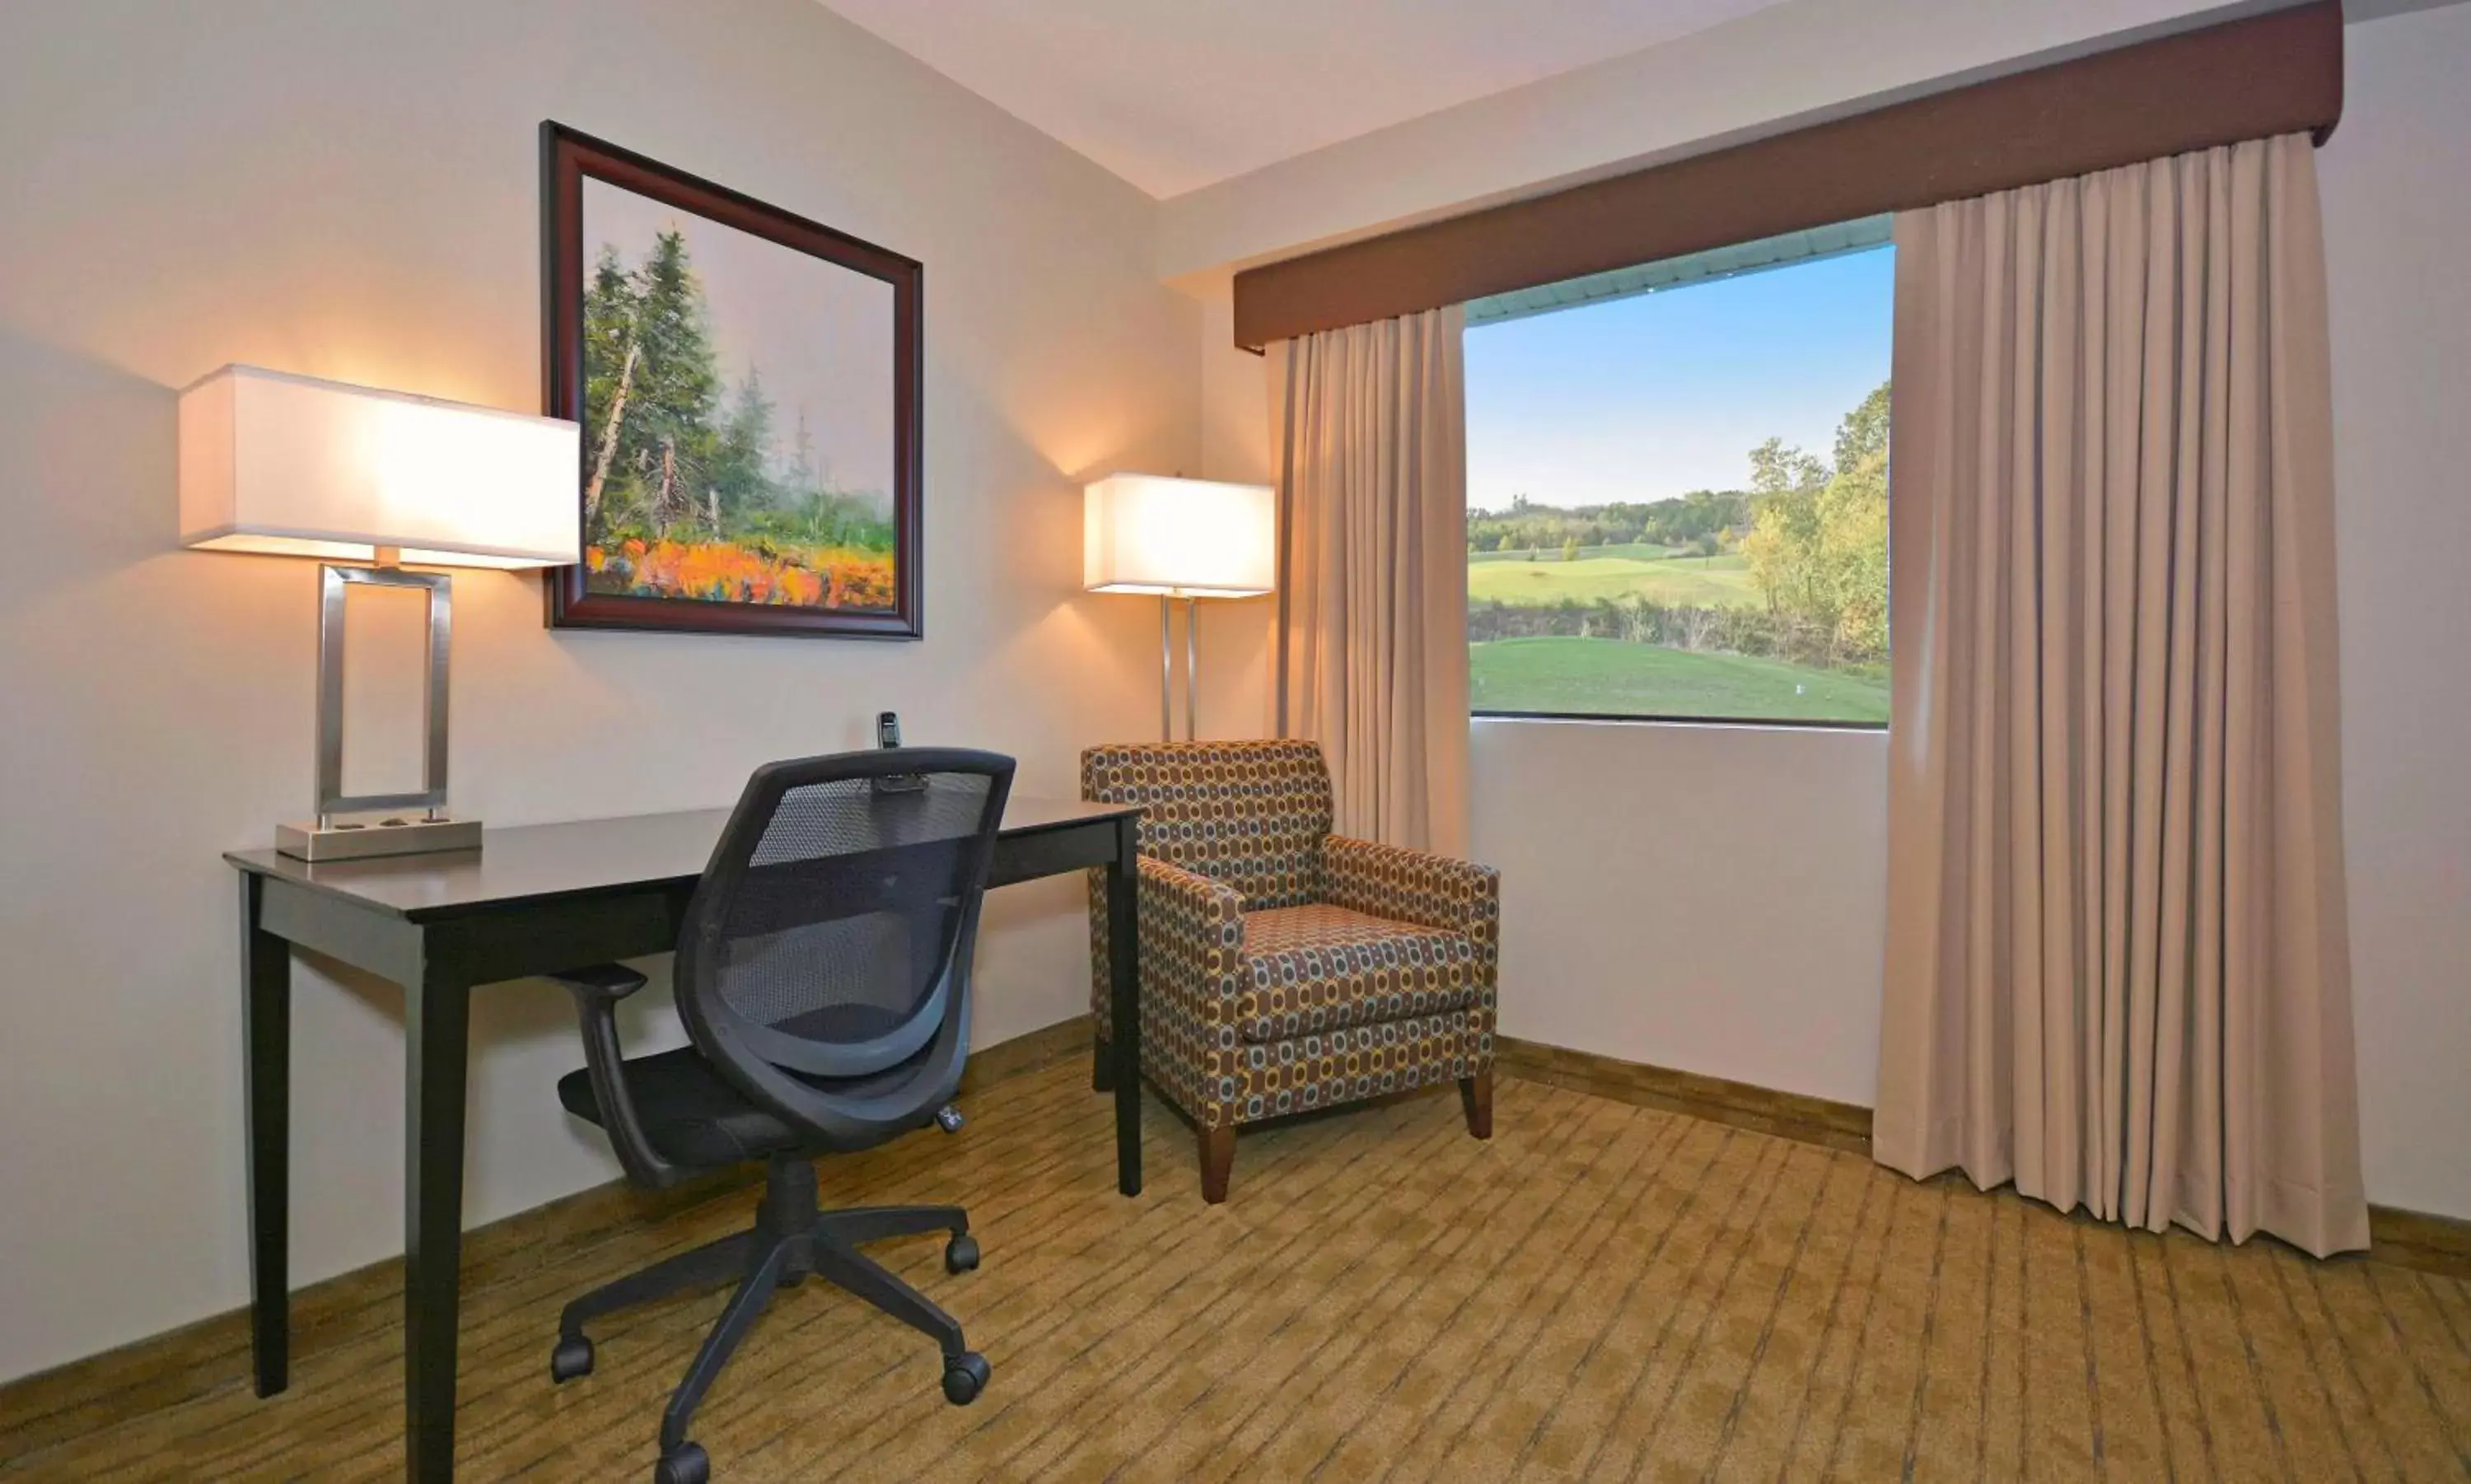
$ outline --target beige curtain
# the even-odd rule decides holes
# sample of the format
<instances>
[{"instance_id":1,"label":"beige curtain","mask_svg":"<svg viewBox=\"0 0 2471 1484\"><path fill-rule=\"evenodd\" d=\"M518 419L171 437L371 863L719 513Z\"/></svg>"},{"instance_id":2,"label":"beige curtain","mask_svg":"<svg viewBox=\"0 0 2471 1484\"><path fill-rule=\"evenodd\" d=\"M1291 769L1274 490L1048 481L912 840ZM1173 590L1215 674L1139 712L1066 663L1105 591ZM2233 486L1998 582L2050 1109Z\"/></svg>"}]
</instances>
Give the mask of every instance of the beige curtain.
<instances>
[{"instance_id":1,"label":"beige curtain","mask_svg":"<svg viewBox=\"0 0 2471 1484\"><path fill-rule=\"evenodd\" d=\"M1270 647L1270 731L1319 742L1332 769L1339 834L1464 857L1467 852L1468 654L1462 310L1453 307L1274 342L1266 349L1279 506L1279 584Z\"/></svg>"},{"instance_id":2,"label":"beige curtain","mask_svg":"<svg viewBox=\"0 0 2471 1484\"><path fill-rule=\"evenodd\" d=\"M2309 141L2291 135L1898 215L1891 529L1894 555L1890 909L1875 1158L1917 1177L1960 1166L1971 1179L2151 1230L2175 1221L2213 1239L2270 1232L2318 1255L2365 1246L2339 803L2329 369L2318 204Z\"/></svg>"}]
</instances>

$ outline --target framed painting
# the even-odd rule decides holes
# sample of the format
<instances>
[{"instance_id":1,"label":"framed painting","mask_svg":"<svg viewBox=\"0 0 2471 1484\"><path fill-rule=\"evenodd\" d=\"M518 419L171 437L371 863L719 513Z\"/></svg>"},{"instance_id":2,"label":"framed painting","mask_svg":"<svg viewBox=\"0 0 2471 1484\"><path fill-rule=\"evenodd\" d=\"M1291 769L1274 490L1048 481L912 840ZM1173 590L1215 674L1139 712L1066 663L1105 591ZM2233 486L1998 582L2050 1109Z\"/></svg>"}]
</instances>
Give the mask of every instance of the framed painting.
<instances>
[{"instance_id":1,"label":"framed painting","mask_svg":"<svg viewBox=\"0 0 2471 1484\"><path fill-rule=\"evenodd\" d=\"M582 426L578 489L584 562L547 575L548 620L553 626L886 638L921 635L922 266L916 261L553 123L544 125L546 411Z\"/></svg>"}]
</instances>

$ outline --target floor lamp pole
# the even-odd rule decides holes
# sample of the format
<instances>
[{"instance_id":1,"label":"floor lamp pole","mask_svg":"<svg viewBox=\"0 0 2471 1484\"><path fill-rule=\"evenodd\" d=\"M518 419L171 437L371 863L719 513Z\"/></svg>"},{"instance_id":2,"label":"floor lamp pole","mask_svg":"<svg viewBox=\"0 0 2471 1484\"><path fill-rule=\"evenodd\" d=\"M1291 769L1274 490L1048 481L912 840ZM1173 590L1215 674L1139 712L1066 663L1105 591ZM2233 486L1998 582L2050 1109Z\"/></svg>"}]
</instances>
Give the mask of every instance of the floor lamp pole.
<instances>
[{"instance_id":1,"label":"floor lamp pole","mask_svg":"<svg viewBox=\"0 0 2471 1484\"><path fill-rule=\"evenodd\" d=\"M1172 725L1173 682L1171 603L1174 594L1160 594L1161 681L1161 726L1163 742L1175 741ZM1198 648L1197 628L1197 598L1188 594L1183 596L1186 608L1187 671L1187 722L1186 741L1197 740Z\"/></svg>"}]
</instances>

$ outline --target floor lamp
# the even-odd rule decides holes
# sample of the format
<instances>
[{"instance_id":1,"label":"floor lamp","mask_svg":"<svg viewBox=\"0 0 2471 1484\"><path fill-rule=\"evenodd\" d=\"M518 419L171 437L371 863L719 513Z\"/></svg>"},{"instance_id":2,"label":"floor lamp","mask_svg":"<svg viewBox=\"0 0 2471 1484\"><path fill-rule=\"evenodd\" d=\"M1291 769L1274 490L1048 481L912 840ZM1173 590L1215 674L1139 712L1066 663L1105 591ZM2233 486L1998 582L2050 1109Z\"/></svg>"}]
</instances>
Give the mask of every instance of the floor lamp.
<instances>
[{"instance_id":1,"label":"floor lamp","mask_svg":"<svg viewBox=\"0 0 2471 1484\"><path fill-rule=\"evenodd\" d=\"M1089 591L1155 595L1160 604L1162 741L1173 741L1171 604L1180 598L1186 606L1186 738L1197 737L1199 599L1259 597L1275 590L1274 501L1270 487L1118 473L1085 487L1085 585Z\"/></svg>"}]
</instances>

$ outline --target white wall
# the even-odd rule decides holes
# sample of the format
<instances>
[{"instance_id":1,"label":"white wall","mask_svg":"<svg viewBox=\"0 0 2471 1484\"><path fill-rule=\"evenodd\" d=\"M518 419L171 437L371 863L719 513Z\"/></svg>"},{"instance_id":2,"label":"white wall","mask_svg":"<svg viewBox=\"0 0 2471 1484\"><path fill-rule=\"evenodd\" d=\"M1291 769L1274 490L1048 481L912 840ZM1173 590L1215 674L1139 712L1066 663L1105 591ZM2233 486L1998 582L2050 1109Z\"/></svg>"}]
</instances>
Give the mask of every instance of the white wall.
<instances>
[{"instance_id":1,"label":"white wall","mask_svg":"<svg viewBox=\"0 0 2471 1484\"><path fill-rule=\"evenodd\" d=\"M2458 3L2347 27L2346 117L2320 157L2334 331L2346 829L2366 1190L2378 1203L2471 1218L2471 588L2457 571L2471 549L2471 277L2463 268L2471 213L2471 6ZM1505 874L1502 1028L1506 1034L1856 1103L1874 1102L1885 856L1884 742L1873 735L1650 725L1488 721L1473 726L1473 846ZM1484 195L1518 194L1520 170L1574 170L1697 114L1659 107L1613 109L1581 75L1403 125L1165 203L1165 268L1274 255ZM1796 1L1658 51L1689 51L1688 99L1830 101L1852 80L1906 61L1856 46L1836 71L1801 48L1750 49L1761 16L1852 25L1854 9ZM1983 7L1942 39L1983 66L2005 50L2052 44L2055 25L2093 35L2134 20L2127 8ZM1229 357L1223 263L1187 285L1213 298L1204 352L1205 427L1258 414L1259 392ZM1642 55L1605 65L1619 76L1664 75L1674 57ZM1902 1L1858 12L1864 21L1939 13Z\"/></svg>"},{"instance_id":2,"label":"white wall","mask_svg":"<svg viewBox=\"0 0 2471 1484\"><path fill-rule=\"evenodd\" d=\"M1490 719L1473 723L1471 835L1476 857L1503 872L1502 1034L1868 1106L1875 1091L1885 895L1886 740L1883 733L1785 728Z\"/></svg>"},{"instance_id":3,"label":"white wall","mask_svg":"<svg viewBox=\"0 0 2471 1484\"><path fill-rule=\"evenodd\" d=\"M1195 305L1159 285L1151 267L1151 200L807 0L420 0L420 4L64 0L0 7L0 1380L239 1305L247 1294L233 874L217 858L300 813L310 786L314 566L175 550L174 388L233 359L517 408L539 405L537 125L553 117L904 251L927 264L926 641L884 644L545 632L534 580L486 572L457 577L456 802L501 824L725 803L759 761L862 743L876 708L902 710L913 740L982 742L1021 756L1024 791L1071 793L1081 744L1148 733L1149 610L1079 593L1079 477L1112 467L1188 468L1199 459ZM400 1251L401 997L369 979L296 976L294 1279L307 1282ZM537 982L486 989L476 1005L468 1218L481 1221L614 1176L603 1142L556 1110L553 1081L579 1060L563 997ZM982 1044L1077 1013L1087 975L1077 880L1011 888L991 903L981 961Z\"/></svg>"},{"instance_id":4,"label":"white wall","mask_svg":"<svg viewBox=\"0 0 2471 1484\"><path fill-rule=\"evenodd\" d=\"M1521 196L2080 54L2127 39L2207 23L2230 12L2278 8L2291 0L1784 0L1720 26L1360 135L1172 199L1162 209L1159 270L1170 279L1245 265L1477 204Z\"/></svg>"},{"instance_id":5,"label":"white wall","mask_svg":"<svg viewBox=\"0 0 2471 1484\"><path fill-rule=\"evenodd\" d=\"M2462 570L2471 554L2471 6L2458 5L2348 27L2345 118L2319 156L2334 349L2345 826L2366 1187L2373 1201L2471 1217L2471 586Z\"/></svg>"},{"instance_id":6,"label":"white wall","mask_svg":"<svg viewBox=\"0 0 2471 1484\"><path fill-rule=\"evenodd\" d=\"M1263 358L1233 346L1232 298L1224 281L1204 302L1201 335L1202 476L1239 483L1275 483ZM1271 603L1270 600L1208 604L1204 624L1202 663L1211 683L1205 686L1201 735L1206 739L1265 736Z\"/></svg>"},{"instance_id":7,"label":"white wall","mask_svg":"<svg viewBox=\"0 0 2471 1484\"><path fill-rule=\"evenodd\" d=\"M875 708L902 709L914 739L980 741L1020 754L1025 790L1070 791L1077 746L1153 726L1149 606L1077 595L1078 481L1116 466L1266 476L1259 360L1228 349L1225 266L1667 151L2206 10L2180 0L2075 6L1797 0L1669 51L1409 125L1161 206L805 0L426 0L420 5L61 3L0 7L0 1379L236 1305L246 1293L232 884L218 851L261 842L307 791L313 570L304 564L174 551L172 389L231 359L517 407L537 405L537 122L553 116L908 252L928 262L928 641L900 646L545 633L530 582L489 573L458 577L457 802L502 824L721 802L760 759L860 742ZM2348 831L2369 1192L2378 1201L2471 1215L2471 706L2457 641L2471 625L2458 554L2471 549L2466 197L2471 8L2352 27L2349 115L2322 158L2336 323ZM1475 733L1477 851L1507 869L1505 1032L1852 1101L1871 1096L1884 799L1877 738L1775 731L1492 722ZM295 1276L305 1282L399 1250L400 998L382 984L303 971L297 996ZM536 983L488 990L477 1013L469 1218L499 1216L614 1174L598 1139L556 1113L549 1087L577 1059L561 999ZM1074 883L1005 891L990 908L979 1040L992 1042L1076 1012L1086 990ZM1209 610L1203 734L1259 729L1265 604ZM1205 303L1161 291L1161 265Z\"/></svg>"},{"instance_id":8,"label":"white wall","mask_svg":"<svg viewBox=\"0 0 2471 1484\"><path fill-rule=\"evenodd\" d=\"M1879 735L1786 729L1494 721L1475 723L1471 754L1473 848L1504 872L1503 1033L1858 1104L1873 1101L1884 907L1885 751ZM1204 299L1203 433L1214 474L1252 479L1266 461L1262 401L1260 362L1229 347L1228 277L1232 268L1873 104L2078 53L2109 39L2198 24L2224 10L2211 0L2108 0L2056 8L2027 0L1789 0L1721 27L1338 144L1165 202L1159 239L1159 271Z\"/></svg>"}]
</instances>

